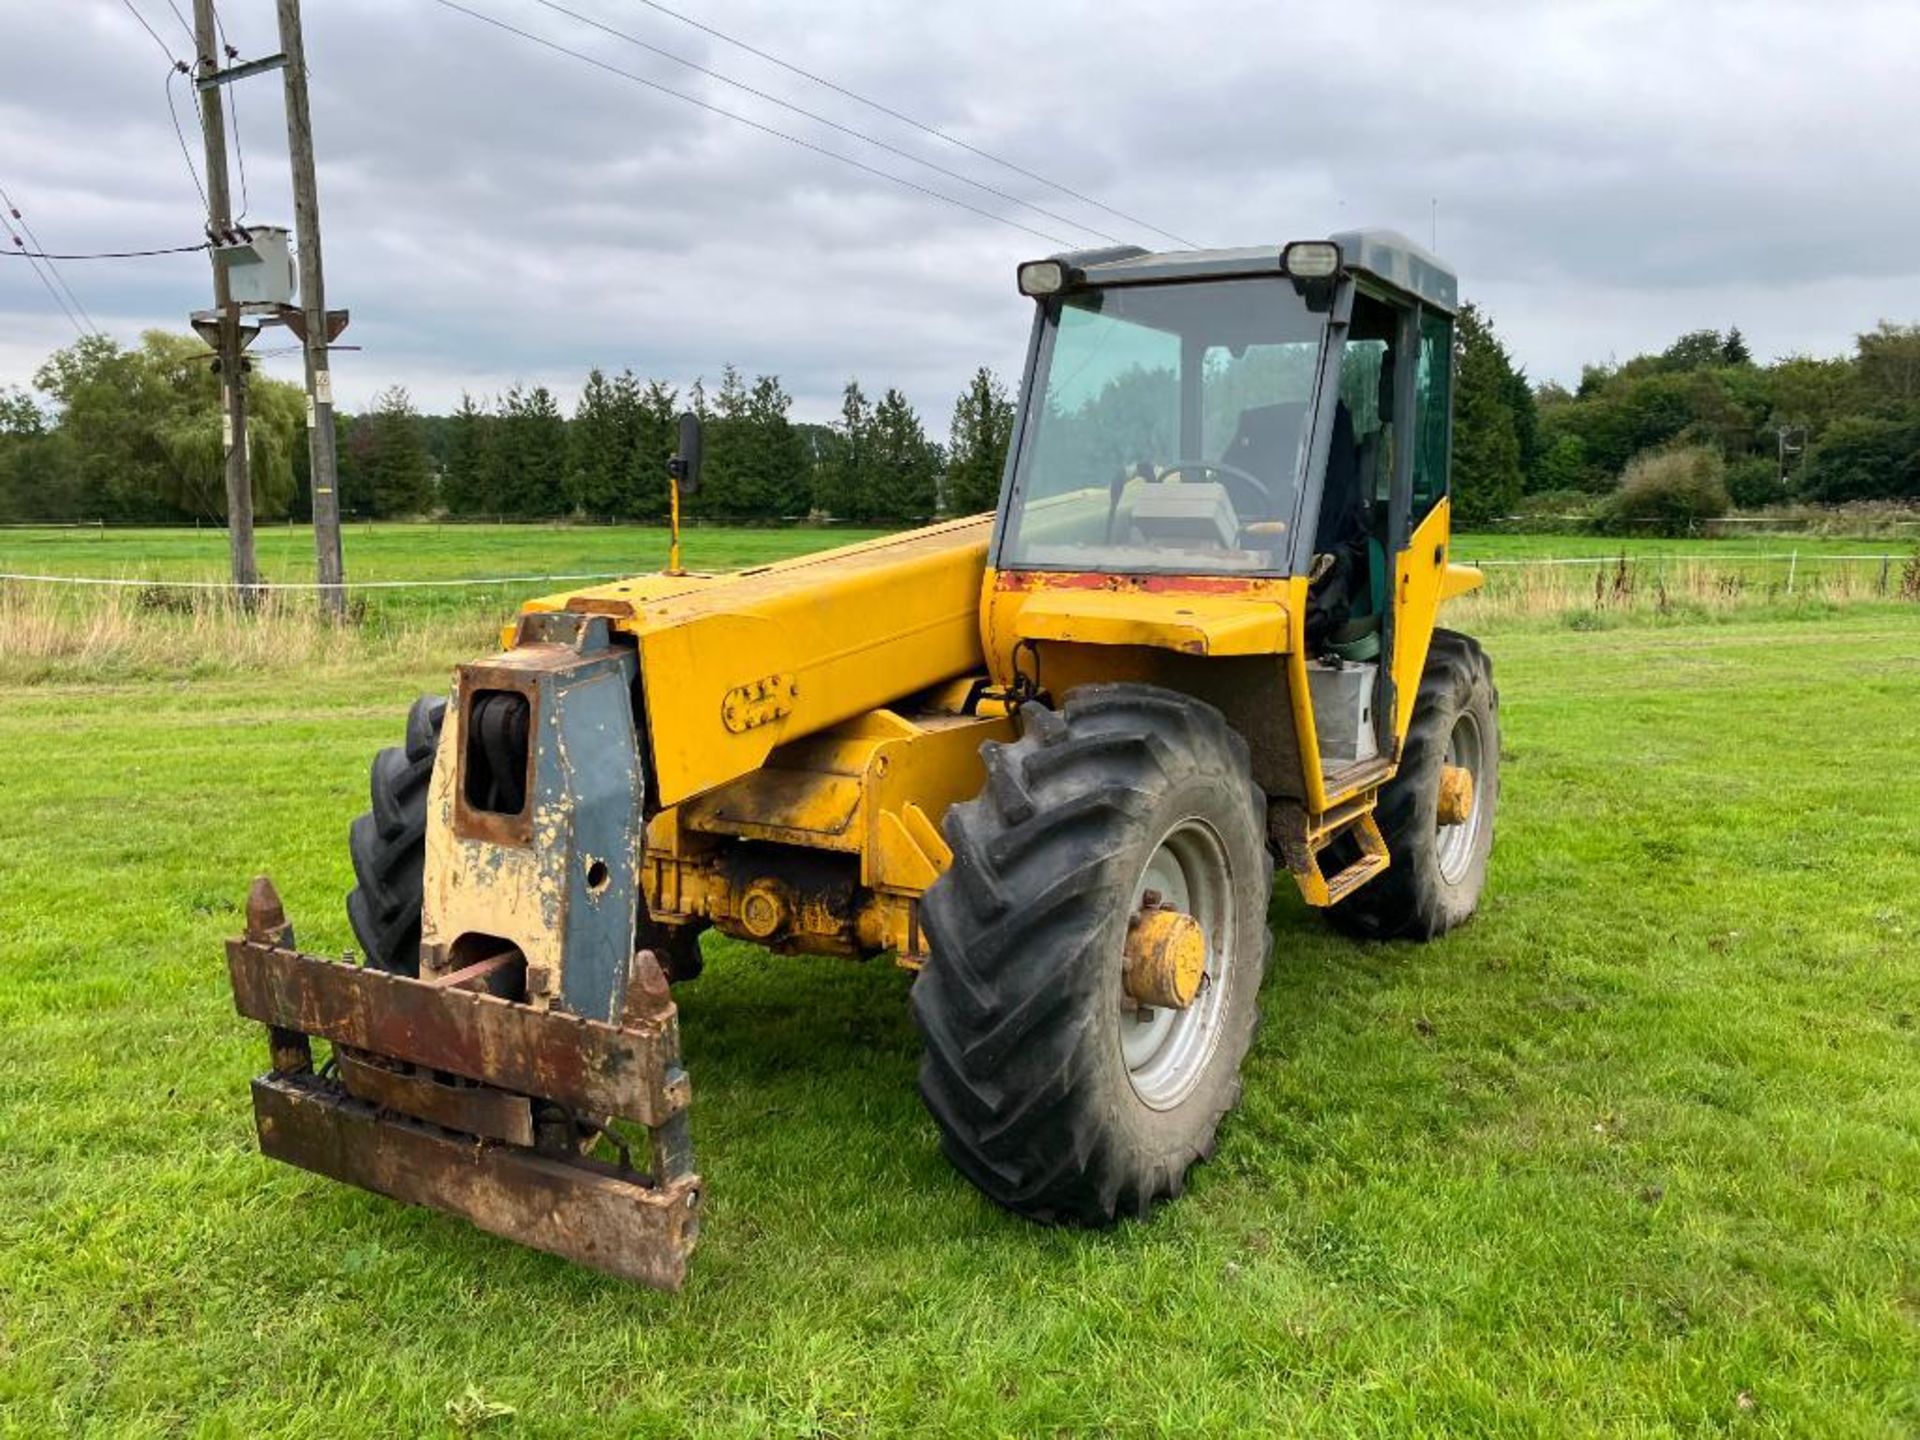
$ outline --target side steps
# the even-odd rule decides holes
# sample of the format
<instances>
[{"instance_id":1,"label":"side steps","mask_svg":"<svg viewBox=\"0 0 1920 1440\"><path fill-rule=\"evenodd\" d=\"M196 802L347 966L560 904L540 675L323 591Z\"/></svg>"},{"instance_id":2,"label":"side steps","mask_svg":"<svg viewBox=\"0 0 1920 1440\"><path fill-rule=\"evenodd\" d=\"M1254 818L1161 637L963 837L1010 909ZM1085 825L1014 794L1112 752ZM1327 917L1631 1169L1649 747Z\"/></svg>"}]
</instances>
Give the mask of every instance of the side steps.
<instances>
[{"instance_id":1,"label":"side steps","mask_svg":"<svg viewBox=\"0 0 1920 1440\"><path fill-rule=\"evenodd\" d=\"M1369 790L1340 803L1318 817L1312 817L1296 802L1276 802L1268 810L1269 839L1310 905L1320 907L1333 906L1390 866L1390 856L1374 814L1378 790ZM1329 876L1321 864L1321 855L1343 837L1350 836L1358 848L1358 855Z\"/></svg>"}]
</instances>

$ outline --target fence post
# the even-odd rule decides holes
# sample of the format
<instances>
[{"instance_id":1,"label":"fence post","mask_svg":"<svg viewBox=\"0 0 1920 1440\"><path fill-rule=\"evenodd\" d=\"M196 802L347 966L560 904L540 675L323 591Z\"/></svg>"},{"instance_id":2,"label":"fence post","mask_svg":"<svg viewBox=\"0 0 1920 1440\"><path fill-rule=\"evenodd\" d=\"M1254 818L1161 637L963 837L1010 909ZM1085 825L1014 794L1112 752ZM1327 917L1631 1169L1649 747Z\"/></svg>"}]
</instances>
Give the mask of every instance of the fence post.
<instances>
[{"instance_id":1,"label":"fence post","mask_svg":"<svg viewBox=\"0 0 1920 1440\"><path fill-rule=\"evenodd\" d=\"M1878 592L1881 596L1885 596L1888 592L1891 558L1891 554L1882 556L1882 565L1879 579Z\"/></svg>"},{"instance_id":2,"label":"fence post","mask_svg":"<svg viewBox=\"0 0 1920 1440\"><path fill-rule=\"evenodd\" d=\"M1790 566L1786 586L1786 593L1790 596L1794 593L1795 577L1797 570L1797 549L1790 554Z\"/></svg>"}]
</instances>

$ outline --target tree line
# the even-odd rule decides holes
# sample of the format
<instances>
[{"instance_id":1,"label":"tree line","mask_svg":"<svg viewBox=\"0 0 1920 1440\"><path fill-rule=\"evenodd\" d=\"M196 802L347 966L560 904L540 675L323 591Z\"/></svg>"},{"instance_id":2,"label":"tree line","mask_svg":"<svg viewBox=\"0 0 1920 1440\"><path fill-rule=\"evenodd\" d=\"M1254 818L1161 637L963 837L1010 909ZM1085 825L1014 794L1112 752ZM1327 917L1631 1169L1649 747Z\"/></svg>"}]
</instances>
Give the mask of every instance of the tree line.
<instances>
[{"instance_id":1,"label":"tree line","mask_svg":"<svg viewBox=\"0 0 1920 1440\"><path fill-rule=\"evenodd\" d=\"M856 379L846 385L838 418L826 425L797 421L780 378L725 367L716 388L591 371L570 416L545 386L514 386L496 397L465 396L451 415L422 415L402 387L386 389L364 414L336 415L342 506L351 516L660 519L668 512L667 466L680 410L701 415L707 440L704 485L687 506L693 517L768 523L814 516L888 525L991 508L998 490L1014 413L1005 384L983 367L957 399L940 441L896 387L872 399ZM1525 509L1603 513L1649 475L1652 458L1686 451L1690 514L1791 502L1920 501L1920 325L1878 324L1843 357L1756 361L1739 329L1689 331L1660 352L1585 368L1577 385L1531 384L1482 310L1466 305L1455 328L1454 495L1462 525L1488 525ZM0 521L98 519L139 523L223 518L225 509L219 381L197 339L154 330L132 348L92 336L54 353L35 374L34 391L0 389ZM257 515L306 519L309 500L304 397L297 385L252 375L249 434Z\"/></svg>"},{"instance_id":2,"label":"tree line","mask_svg":"<svg viewBox=\"0 0 1920 1440\"><path fill-rule=\"evenodd\" d=\"M857 379L847 383L838 420L828 426L795 421L791 397L775 375L745 376L729 364L712 391L698 378L683 392L660 380L592 370L569 417L547 386L513 386L494 398L465 395L450 415L422 415L403 386L383 390L364 414L336 414L339 492L344 513L357 517L404 518L440 513L463 518L660 520L669 512L667 469L683 409L702 417L705 455L701 486L683 507L694 517L767 523L821 517L892 525L992 507L1011 435L1014 407L1002 381L986 367L977 371L954 405L946 439L936 440L900 389L890 388L871 401ZM44 402L19 389L0 390L0 521L99 519L137 523L223 519L225 512L219 384L197 339L155 331L130 348L92 336L52 355L34 378ZM250 376L254 506L261 519L310 517L304 396L297 385Z\"/></svg>"},{"instance_id":3,"label":"tree line","mask_svg":"<svg viewBox=\"0 0 1920 1440\"><path fill-rule=\"evenodd\" d=\"M1604 515L1622 499L1623 480L1646 477L1652 460L1685 451L1689 462L1670 469L1703 490L1693 503L1709 511L1800 502L1825 505L1859 501L1920 501L1920 325L1880 324L1857 336L1852 354L1828 359L1797 355L1759 364L1739 328L1688 331L1660 352L1584 368L1577 386L1529 383L1483 312L1469 304L1456 326L1455 509L1465 524L1487 524L1526 508L1561 506Z\"/></svg>"}]
</instances>

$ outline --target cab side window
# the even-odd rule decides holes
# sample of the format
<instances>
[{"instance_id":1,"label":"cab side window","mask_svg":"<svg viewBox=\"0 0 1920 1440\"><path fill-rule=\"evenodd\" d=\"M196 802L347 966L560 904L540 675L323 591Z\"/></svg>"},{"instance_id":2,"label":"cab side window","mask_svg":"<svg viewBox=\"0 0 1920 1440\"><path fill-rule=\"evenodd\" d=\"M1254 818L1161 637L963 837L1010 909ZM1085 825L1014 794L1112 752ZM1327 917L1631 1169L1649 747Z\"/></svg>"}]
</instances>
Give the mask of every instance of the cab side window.
<instances>
[{"instance_id":1,"label":"cab side window","mask_svg":"<svg viewBox=\"0 0 1920 1440\"><path fill-rule=\"evenodd\" d=\"M1447 494L1453 357L1451 320L1446 316L1431 310L1421 313L1416 383L1416 435L1413 467L1411 521L1415 526Z\"/></svg>"}]
</instances>

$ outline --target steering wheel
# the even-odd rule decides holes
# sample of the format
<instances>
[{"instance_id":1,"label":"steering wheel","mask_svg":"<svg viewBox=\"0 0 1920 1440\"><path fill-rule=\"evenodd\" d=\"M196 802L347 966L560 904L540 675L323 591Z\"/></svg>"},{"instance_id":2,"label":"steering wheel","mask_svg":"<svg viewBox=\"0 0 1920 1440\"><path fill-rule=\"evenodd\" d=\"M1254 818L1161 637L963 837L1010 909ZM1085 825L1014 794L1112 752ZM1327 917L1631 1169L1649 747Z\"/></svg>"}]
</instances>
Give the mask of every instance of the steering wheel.
<instances>
[{"instance_id":1,"label":"steering wheel","mask_svg":"<svg viewBox=\"0 0 1920 1440\"><path fill-rule=\"evenodd\" d=\"M1221 476L1243 533L1266 535L1284 533L1286 526L1283 520L1263 518L1245 519L1241 515L1263 516L1272 506L1272 495L1264 481L1247 470L1227 463L1197 459L1179 459L1162 468L1156 482L1165 480L1169 475L1186 471L1212 472Z\"/></svg>"},{"instance_id":2,"label":"steering wheel","mask_svg":"<svg viewBox=\"0 0 1920 1440\"><path fill-rule=\"evenodd\" d=\"M1161 468L1155 483L1164 482L1168 475L1188 471L1212 472L1241 481L1263 496L1267 494L1266 486L1258 477L1243 469L1226 463L1194 459L1179 459Z\"/></svg>"}]
</instances>

